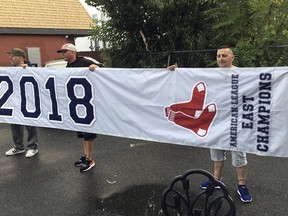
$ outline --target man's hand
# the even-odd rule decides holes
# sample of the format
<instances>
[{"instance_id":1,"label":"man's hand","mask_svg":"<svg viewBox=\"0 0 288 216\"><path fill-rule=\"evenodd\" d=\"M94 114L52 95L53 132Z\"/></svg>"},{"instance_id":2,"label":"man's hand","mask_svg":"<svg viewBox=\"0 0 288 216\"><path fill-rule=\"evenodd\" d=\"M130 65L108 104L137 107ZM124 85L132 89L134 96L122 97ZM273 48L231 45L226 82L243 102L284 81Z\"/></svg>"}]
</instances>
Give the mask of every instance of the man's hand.
<instances>
[{"instance_id":1,"label":"man's hand","mask_svg":"<svg viewBox=\"0 0 288 216\"><path fill-rule=\"evenodd\" d=\"M178 67L177 63L173 64L175 65L171 65L166 68L172 71L174 71L176 67L177 69Z\"/></svg>"},{"instance_id":2,"label":"man's hand","mask_svg":"<svg viewBox=\"0 0 288 216\"><path fill-rule=\"evenodd\" d=\"M21 64L20 66L24 69L29 65L26 64Z\"/></svg>"},{"instance_id":3,"label":"man's hand","mask_svg":"<svg viewBox=\"0 0 288 216\"><path fill-rule=\"evenodd\" d=\"M99 66L95 64L91 64L89 67L89 70L93 72L96 68L99 68Z\"/></svg>"}]
</instances>

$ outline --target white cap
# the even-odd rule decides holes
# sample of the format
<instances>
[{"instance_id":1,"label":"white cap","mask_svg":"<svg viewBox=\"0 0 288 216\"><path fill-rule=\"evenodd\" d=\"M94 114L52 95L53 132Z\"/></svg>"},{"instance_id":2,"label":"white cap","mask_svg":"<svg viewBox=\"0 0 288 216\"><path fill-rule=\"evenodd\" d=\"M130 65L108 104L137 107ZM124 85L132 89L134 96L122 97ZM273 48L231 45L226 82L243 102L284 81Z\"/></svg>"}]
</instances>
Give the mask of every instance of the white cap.
<instances>
[{"instance_id":1,"label":"white cap","mask_svg":"<svg viewBox=\"0 0 288 216\"><path fill-rule=\"evenodd\" d=\"M68 44L64 44L61 48L62 49L57 50L57 53L62 53L60 52L68 50L72 51L77 52L77 50L75 46L76 45L70 44L72 43L66 43Z\"/></svg>"}]
</instances>

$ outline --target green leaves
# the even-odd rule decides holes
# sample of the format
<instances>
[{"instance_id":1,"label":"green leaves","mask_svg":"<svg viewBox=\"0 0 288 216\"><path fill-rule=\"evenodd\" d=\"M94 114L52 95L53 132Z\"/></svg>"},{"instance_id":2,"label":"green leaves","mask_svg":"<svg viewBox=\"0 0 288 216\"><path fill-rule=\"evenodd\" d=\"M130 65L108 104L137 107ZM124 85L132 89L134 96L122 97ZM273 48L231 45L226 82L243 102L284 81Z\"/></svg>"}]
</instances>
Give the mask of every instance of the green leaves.
<instances>
[{"instance_id":1,"label":"green leaves","mask_svg":"<svg viewBox=\"0 0 288 216\"><path fill-rule=\"evenodd\" d=\"M258 67L263 66L280 66L287 65L288 61L284 61L283 56L287 56L287 49L280 48L275 45L286 44L288 40L286 31L288 28L287 21L287 1L277 0L272 1L270 0L245 0L243 1L233 1L225 4L218 1L217 7L212 10L217 11L217 15L211 13L207 15L218 21L213 24L213 30L218 37L223 38L228 38L229 44L236 47L235 51L238 52L237 60L238 66L254 66Z\"/></svg>"},{"instance_id":2,"label":"green leaves","mask_svg":"<svg viewBox=\"0 0 288 216\"><path fill-rule=\"evenodd\" d=\"M288 40L288 17L287 13L288 1L280 0L232 0L228 1L220 0L145 0L141 1L135 0L91 0L85 2L97 7L101 6L103 11L111 18L107 22L98 22L93 30L93 39L104 40L111 45L111 49L106 51L106 56L110 56L113 67L166 67L169 58L171 63L177 62L180 67L215 67L215 49L219 46L225 44L235 47L236 59L235 63L239 66L280 66L288 64L288 47L278 45L286 44ZM178 52L180 51L192 51L190 52Z\"/></svg>"}]
</instances>

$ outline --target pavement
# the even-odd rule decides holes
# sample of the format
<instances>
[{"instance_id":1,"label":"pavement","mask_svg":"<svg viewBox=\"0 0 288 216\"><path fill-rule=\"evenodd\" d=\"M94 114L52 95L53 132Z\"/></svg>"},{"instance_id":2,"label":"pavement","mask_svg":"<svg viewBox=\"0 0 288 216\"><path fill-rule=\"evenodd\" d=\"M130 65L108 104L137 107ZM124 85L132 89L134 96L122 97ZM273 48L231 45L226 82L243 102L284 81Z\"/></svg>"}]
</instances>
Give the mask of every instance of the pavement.
<instances>
[{"instance_id":1,"label":"pavement","mask_svg":"<svg viewBox=\"0 0 288 216\"><path fill-rule=\"evenodd\" d=\"M2 155L0 159L0 201L1 205L0 216L55 216L77 215L84 216L152 216L163 215L160 204L161 194L174 176L182 174L189 169L204 169L212 172L212 164L209 154L209 149L153 142L109 136L99 135L94 146L94 157L96 165L90 172L81 173L73 164L75 160L79 159L83 152L81 140L77 139L75 132L48 128L39 128L39 153L31 158L25 158L25 154L13 156L5 156L5 152L13 146L10 128L9 124L0 124L0 151ZM252 203L245 204L240 201L236 189L236 175L235 170L231 165L230 153L226 161L223 177L228 190L235 203L238 216L287 216L288 190L287 180L288 176L287 168L288 162L287 158L265 157L248 154L248 185L253 198Z\"/></svg>"}]
</instances>

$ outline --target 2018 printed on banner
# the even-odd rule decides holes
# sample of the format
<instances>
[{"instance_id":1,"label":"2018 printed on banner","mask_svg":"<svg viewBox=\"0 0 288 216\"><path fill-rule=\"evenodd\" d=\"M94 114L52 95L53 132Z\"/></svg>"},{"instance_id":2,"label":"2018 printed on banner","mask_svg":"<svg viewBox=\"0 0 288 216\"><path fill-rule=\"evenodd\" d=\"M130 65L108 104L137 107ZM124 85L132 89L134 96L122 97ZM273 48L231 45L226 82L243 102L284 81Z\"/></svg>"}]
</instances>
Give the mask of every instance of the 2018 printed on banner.
<instances>
[{"instance_id":1,"label":"2018 printed on banner","mask_svg":"<svg viewBox=\"0 0 288 216\"><path fill-rule=\"evenodd\" d=\"M68 112L71 119L75 124L84 125L91 125L95 120L95 106L92 102L94 98L92 85L86 77L77 76L77 77L70 76L65 85L67 94ZM40 90L42 88L33 76L23 75L18 82L20 89L20 110L24 118L37 119L43 114L43 105L41 105L41 99ZM60 111L64 108L59 106L57 99L57 87L55 84L55 76L49 76L44 84L44 88L48 93L48 97L50 101L50 113L48 113L48 120L54 122L63 122L63 115ZM14 107L6 107L5 105L14 93L13 82L11 77L7 76L0 76L0 116L13 116L15 111ZM29 96L33 94L33 98Z\"/></svg>"}]
</instances>

